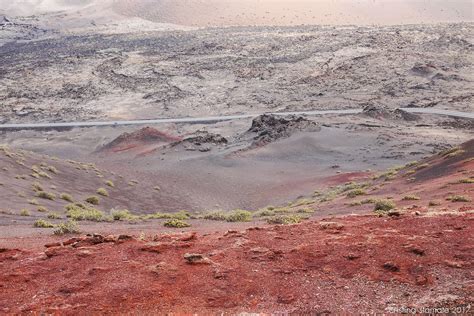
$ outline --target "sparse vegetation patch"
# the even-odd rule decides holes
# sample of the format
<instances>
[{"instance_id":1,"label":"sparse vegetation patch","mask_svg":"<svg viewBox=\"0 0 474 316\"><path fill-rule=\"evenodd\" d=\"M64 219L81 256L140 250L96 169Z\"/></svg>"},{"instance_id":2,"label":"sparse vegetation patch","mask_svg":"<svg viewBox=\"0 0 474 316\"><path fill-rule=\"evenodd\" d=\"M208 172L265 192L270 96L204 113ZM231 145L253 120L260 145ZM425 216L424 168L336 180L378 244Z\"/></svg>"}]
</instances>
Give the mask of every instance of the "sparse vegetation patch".
<instances>
[{"instance_id":1,"label":"sparse vegetation patch","mask_svg":"<svg viewBox=\"0 0 474 316\"><path fill-rule=\"evenodd\" d=\"M176 219L172 219L167 221L163 224L165 227L176 228L184 228L192 226L188 223L182 220Z\"/></svg>"},{"instance_id":2,"label":"sparse vegetation patch","mask_svg":"<svg viewBox=\"0 0 474 316\"><path fill-rule=\"evenodd\" d=\"M98 205L100 202L100 201L99 197L95 196L91 196L87 198L86 197L85 201L90 204L94 205Z\"/></svg>"},{"instance_id":3,"label":"sparse vegetation patch","mask_svg":"<svg viewBox=\"0 0 474 316\"><path fill-rule=\"evenodd\" d=\"M302 217L295 215L282 215L274 217L268 219L267 222L270 224L284 224L282 225L295 224L299 223L302 221Z\"/></svg>"},{"instance_id":4,"label":"sparse vegetation patch","mask_svg":"<svg viewBox=\"0 0 474 316\"><path fill-rule=\"evenodd\" d=\"M47 192L43 191L38 191L40 192L37 192L36 196L43 199L51 200L55 200L56 196L54 193Z\"/></svg>"},{"instance_id":5,"label":"sparse vegetation patch","mask_svg":"<svg viewBox=\"0 0 474 316\"><path fill-rule=\"evenodd\" d=\"M395 203L392 201L388 200L384 199L386 200L379 200L375 203L374 210L377 214L384 214L388 212L396 207Z\"/></svg>"},{"instance_id":6,"label":"sparse vegetation patch","mask_svg":"<svg viewBox=\"0 0 474 316\"><path fill-rule=\"evenodd\" d=\"M229 222L248 222L252 220L252 213L248 211L244 210L236 210L234 211L228 215L226 220Z\"/></svg>"},{"instance_id":7,"label":"sparse vegetation patch","mask_svg":"<svg viewBox=\"0 0 474 316\"><path fill-rule=\"evenodd\" d=\"M79 227L75 221L69 220L69 221L59 224L55 230L54 229L54 234L57 235L71 234L75 234L80 233Z\"/></svg>"},{"instance_id":8,"label":"sparse vegetation patch","mask_svg":"<svg viewBox=\"0 0 474 316\"><path fill-rule=\"evenodd\" d=\"M41 219L40 219L36 221L35 220L34 227L37 228L54 228L55 226L55 225L45 220Z\"/></svg>"}]
</instances>

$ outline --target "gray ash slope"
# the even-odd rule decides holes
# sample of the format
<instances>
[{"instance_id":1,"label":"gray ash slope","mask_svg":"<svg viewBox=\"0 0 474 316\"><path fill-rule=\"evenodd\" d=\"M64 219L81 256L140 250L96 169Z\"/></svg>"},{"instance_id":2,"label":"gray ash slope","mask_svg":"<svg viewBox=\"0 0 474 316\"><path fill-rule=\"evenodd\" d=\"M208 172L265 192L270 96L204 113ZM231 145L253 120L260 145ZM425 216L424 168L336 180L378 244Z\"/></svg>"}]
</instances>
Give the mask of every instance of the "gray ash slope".
<instances>
[{"instance_id":1,"label":"gray ash slope","mask_svg":"<svg viewBox=\"0 0 474 316\"><path fill-rule=\"evenodd\" d=\"M251 27L213 28L192 31L152 32L138 34L58 36L43 40L27 41L10 40L0 48L0 116L4 122L58 121L100 118L123 119L209 115L288 110L355 108L373 106L393 109L406 106L433 107L466 111L473 111L472 82L474 78L472 41L473 23L371 27ZM0 35L4 35L9 25L0 30Z\"/></svg>"}]
</instances>

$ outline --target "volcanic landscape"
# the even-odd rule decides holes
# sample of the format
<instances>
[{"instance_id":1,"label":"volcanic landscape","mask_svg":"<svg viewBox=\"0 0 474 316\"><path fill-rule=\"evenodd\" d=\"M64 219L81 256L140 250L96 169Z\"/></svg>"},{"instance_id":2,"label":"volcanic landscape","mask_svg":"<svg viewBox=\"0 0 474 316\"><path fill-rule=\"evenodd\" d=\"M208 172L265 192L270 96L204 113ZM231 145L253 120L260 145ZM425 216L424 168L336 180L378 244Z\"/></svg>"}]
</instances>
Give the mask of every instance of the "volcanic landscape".
<instances>
[{"instance_id":1,"label":"volcanic landscape","mask_svg":"<svg viewBox=\"0 0 474 316\"><path fill-rule=\"evenodd\" d=\"M247 3L222 7L211 1L196 2L138 1L136 6L124 1L30 1L29 7L0 0L0 258L0 314L190 314L295 313L323 314L400 312L399 308L444 308L469 314L473 299L474 215L473 18L452 15L447 8L442 20L431 16L417 25L409 19L398 24L372 25L352 25L328 18L325 25L310 24L311 16L303 16L304 26L275 9L268 15L243 16ZM205 14L208 5L215 7L215 15L199 18L190 13ZM89 123L93 126L57 127L54 123ZM161 123L145 122L156 119L171 119ZM294 15L302 14L296 5Z\"/></svg>"}]
</instances>

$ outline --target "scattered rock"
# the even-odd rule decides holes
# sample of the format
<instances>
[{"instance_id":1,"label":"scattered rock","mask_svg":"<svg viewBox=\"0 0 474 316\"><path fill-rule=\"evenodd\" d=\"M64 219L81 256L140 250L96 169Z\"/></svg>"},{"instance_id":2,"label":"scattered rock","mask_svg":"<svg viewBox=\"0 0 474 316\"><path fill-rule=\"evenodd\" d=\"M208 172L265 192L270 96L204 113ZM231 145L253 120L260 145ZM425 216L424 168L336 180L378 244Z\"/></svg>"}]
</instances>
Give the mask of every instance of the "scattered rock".
<instances>
[{"instance_id":1,"label":"scattered rock","mask_svg":"<svg viewBox=\"0 0 474 316\"><path fill-rule=\"evenodd\" d=\"M64 247L60 246L62 247L55 247L49 248L43 253L49 258L50 258L61 255L66 254L64 253L68 252L68 248Z\"/></svg>"},{"instance_id":2,"label":"scattered rock","mask_svg":"<svg viewBox=\"0 0 474 316\"><path fill-rule=\"evenodd\" d=\"M187 262L189 264L211 264L212 262L210 259L201 254L194 254L186 253L185 255L184 253L184 258Z\"/></svg>"},{"instance_id":3,"label":"scattered rock","mask_svg":"<svg viewBox=\"0 0 474 316\"><path fill-rule=\"evenodd\" d=\"M88 249L83 248L85 249L79 249L79 251L75 254L79 257L88 257L92 255L93 253L92 249L86 248Z\"/></svg>"},{"instance_id":4,"label":"scattered rock","mask_svg":"<svg viewBox=\"0 0 474 316\"><path fill-rule=\"evenodd\" d=\"M143 251L156 253L160 253L169 248L169 243L163 243L159 242L157 243L149 243L140 248Z\"/></svg>"},{"instance_id":5,"label":"scattered rock","mask_svg":"<svg viewBox=\"0 0 474 316\"><path fill-rule=\"evenodd\" d=\"M415 282L418 285L426 285L428 282L428 278L424 276L417 276Z\"/></svg>"},{"instance_id":6,"label":"scattered rock","mask_svg":"<svg viewBox=\"0 0 474 316\"><path fill-rule=\"evenodd\" d=\"M221 145L225 145L229 142L226 138L218 134L210 133L206 131L197 131L193 136L189 137L177 142L173 143L171 146L175 147L180 145L187 149L185 150L206 152L211 150L211 146Z\"/></svg>"},{"instance_id":7,"label":"scattered rock","mask_svg":"<svg viewBox=\"0 0 474 316\"><path fill-rule=\"evenodd\" d=\"M320 225L320 229L327 230L342 230L344 227L344 225L340 223L334 222L320 222L319 227Z\"/></svg>"},{"instance_id":8,"label":"scattered rock","mask_svg":"<svg viewBox=\"0 0 474 316\"><path fill-rule=\"evenodd\" d=\"M117 238L113 235L109 235L104 238L104 242L116 242L117 240Z\"/></svg>"},{"instance_id":9,"label":"scattered rock","mask_svg":"<svg viewBox=\"0 0 474 316\"><path fill-rule=\"evenodd\" d=\"M401 216L401 212L397 210L391 210L386 214L390 217L399 217Z\"/></svg>"},{"instance_id":10,"label":"scattered rock","mask_svg":"<svg viewBox=\"0 0 474 316\"><path fill-rule=\"evenodd\" d=\"M66 246L72 245L84 240L86 238L84 237L75 237L71 238L67 240L62 243L65 247Z\"/></svg>"},{"instance_id":11,"label":"scattered rock","mask_svg":"<svg viewBox=\"0 0 474 316\"><path fill-rule=\"evenodd\" d=\"M391 262L386 262L383 266L384 269L391 272L398 272L400 271L400 267L396 264Z\"/></svg>"},{"instance_id":12,"label":"scattered rock","mask_svg":"<svg viewBox=\"0 0 474 316\"><path fill-rule=\"evenodd\" d=\"M425 254L425 250L422 249L418 247L409 247L409 250L410 252L419 256L424 256Z\"/></svg>"},{"instance_id":13,"label":"scattered rock","mask_svg":"<svg viewBox=\"0 0 474 316\"><path fill-rule=\"evenodd\" d=\"M62 246L62 243L58 242L52 242L54 243L50 243L43 245L47 248L58 247Z\"/></svg>"},{"instance_id":14,"label":"scattered rock","mask_svg":"<svg viewBox=\"0 0 474 316\"><path fill-rule=\"evenodd\" d=\"M344 256L344 257L348 259L348 260L352 260L359 259L361 256L358 254L351 253Z\"/></svg>"},{"instance_id":15,"label":"scattered rock","mask_svg":"<svg viewBox=\"0 0 474 316\"><path fill-rule=\"evenodd\" d=\"M119 235L117 241L122 242L120 241L124 242L123 241L133 240L133 236L122 234L123 235Z\"/></svg>"},{"instance_id":16,"label":"scattered rock","mask_svg":"<svg viewBox=\"0 0 474 316\"><path fill-rule=\"evenodd\" d=\"M444 262L448 267L457 268L462 268L464 266L464 262L460 261L456 261L446 260Z\"/></svg>"},{"instance_id":17,"label":"scattered rock","mask_svg":"<svg viewBox=\"0 0 474 316\"><path fill-rule=\"evenodd\" d=\"M289 304L293 303L296 299L296 296L292 294L286 294L282 295L279 295L277 301L278 303L283 304Z\"/></svg>"},{"instance_id":18,"label":"scattered rock","mask_svg":"<svg viewBox=\"0 0 474 316\"><path fill-rule=\"evenodd\" d=\"M176 240L181 241L189 241L196 240L197 238L197 233L195 232L190 232L192 233L184 234L183 233L182 237L180 237Z\"/></svg>"},{"instance_id":19,"label":"scattered rock","mask_svg":"<svg viewBox=\"0 0 474 316\"><path fill-rule=\"evenodd\" d=\"M385 108L380 106L371 105L367 105L363 110L363 114L372 118L380 120L385 120L383 119L392 120L417 121L420 120L420 116L403 110L399 109L394 110Z\"/></svg>"}]
</instances>

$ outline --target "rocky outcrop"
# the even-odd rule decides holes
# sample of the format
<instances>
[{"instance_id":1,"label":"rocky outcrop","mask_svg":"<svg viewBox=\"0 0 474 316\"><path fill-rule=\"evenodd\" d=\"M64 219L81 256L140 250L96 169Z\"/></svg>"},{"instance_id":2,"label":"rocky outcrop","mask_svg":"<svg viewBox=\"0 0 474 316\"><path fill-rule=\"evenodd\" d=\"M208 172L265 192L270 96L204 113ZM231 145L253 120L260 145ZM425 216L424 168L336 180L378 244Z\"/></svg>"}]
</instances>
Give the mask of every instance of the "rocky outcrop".
<instances>
[{"instance_id":1,"label":"rocky outcrop","mask_svg":"<svg viewBox=\"0 0 474 316\"><path fill-rule=\"evenodd\" d=\"M301 116L292 116L288 118L279 117L279 116L265 114L253 119L251 128L246 133L246 135L251 137L253 142L253 146L259 145L262 146L280 139L289 137L296 132L315 132L320 130L318 124Z\"/></svg>"}]
</instances>

